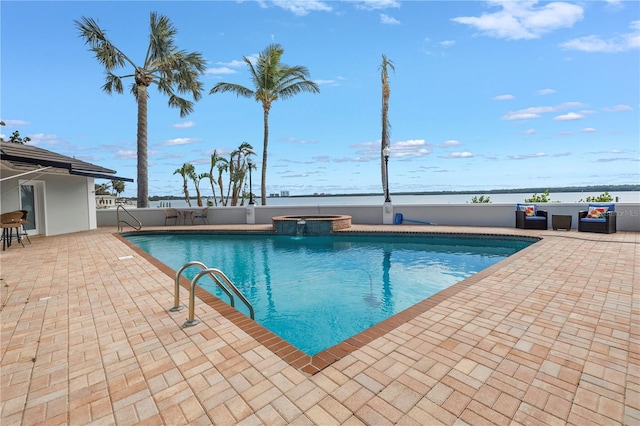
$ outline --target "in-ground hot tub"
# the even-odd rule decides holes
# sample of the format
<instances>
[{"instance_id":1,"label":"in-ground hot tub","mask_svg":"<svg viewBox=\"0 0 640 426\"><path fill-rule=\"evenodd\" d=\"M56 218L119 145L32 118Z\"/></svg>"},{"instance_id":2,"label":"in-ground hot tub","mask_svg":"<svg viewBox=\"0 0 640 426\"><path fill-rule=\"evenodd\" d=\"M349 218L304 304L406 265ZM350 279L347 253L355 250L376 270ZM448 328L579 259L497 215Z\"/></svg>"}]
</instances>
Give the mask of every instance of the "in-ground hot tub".
<instances>
[{"instance_id":1,"label":"in-ground hot tub","mask_svg":"<svg viewBox=\"0 0 640 426\"><path fill-rule=\"evenodd\" d=\"M347 215L308 214L307 214L302 215L291 215L272 217L272 223L273 229L276 234L301 236L304 235L328 235L335 231L350 228L351 226L351 216Z\"/></svg>"}]
</instances>

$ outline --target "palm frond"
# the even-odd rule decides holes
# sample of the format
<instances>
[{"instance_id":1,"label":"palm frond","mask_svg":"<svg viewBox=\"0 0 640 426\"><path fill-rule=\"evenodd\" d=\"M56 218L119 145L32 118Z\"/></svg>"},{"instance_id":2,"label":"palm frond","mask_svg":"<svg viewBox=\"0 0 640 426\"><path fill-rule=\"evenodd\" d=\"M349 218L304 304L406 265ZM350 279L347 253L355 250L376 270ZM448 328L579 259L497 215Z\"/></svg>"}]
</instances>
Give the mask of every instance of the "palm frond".
<instances>
[{"instance_id":1,"label":"palm frond","mask_svg":"<svg viewBox=\"0 0 640 426\"><path fill-rule=\"evenodd\" d=\"M174 37L177 31L170 22L168 17L152 12L150 15L150 27L149 44L147 54L145 58L145 69L152 63L165 62L167 58L174 54L176 50L174 43Z\"/></svg>"},{"instance_id":2,"label":"palm frond","mask_svg":"<svg viewBox=\"0 0 640 426\"><path fill-rule=\"evenodd\" d=\"M76 26L80 32L80 37L85 40L85 44L89 45L97 60L108 70L123 66L128 62L135 66L135 64L122 52L113 45L104 32L92 18L82 17L80 21L74 21Z\"/></svg>"},{"instance_id":3,"label":"palm frond","mask_svg":"<svg viewBox=\"0 0 640 426\"><path fill-rule=\"evenodd\" d=\"M238 84L219 82L210 90L209 94L230 92L235 94L239 97L243 97L248 98L254 97L255 93L254 91L248 88Z\"/></svg>"},{"instance_id":4,"label":"palm frond","mask_svg":"<svg viewBox=\"0 0 640 426\"><path fill-rule=\"evenodd\" d=\"M177 96L173 94L169 96L169 106L172 107L179 108L180 112L180 117L184 117L188 115L193 111L194 103L186 99Z\"/></svg>"},{"instance_id":5,"label":"palm frond","mask_svg":"<svg viewBox=\"0 0 640 426\"><path fill-rule=\"evenodd\" d=\"M102 87L102 90L110 95L114 92L121 94L123 93L123 86L121 77L117 76L110 72L107 72L107 76L105 78L105 83Z\"/></svg>"}]
</instances>

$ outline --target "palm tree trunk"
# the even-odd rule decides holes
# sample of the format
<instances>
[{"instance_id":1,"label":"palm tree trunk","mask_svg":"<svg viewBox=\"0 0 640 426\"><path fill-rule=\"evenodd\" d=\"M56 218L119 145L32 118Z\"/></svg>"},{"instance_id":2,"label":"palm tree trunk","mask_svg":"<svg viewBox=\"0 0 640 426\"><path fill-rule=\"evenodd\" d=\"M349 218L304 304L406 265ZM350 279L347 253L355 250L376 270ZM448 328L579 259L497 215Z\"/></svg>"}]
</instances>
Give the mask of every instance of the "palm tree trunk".
<instances>
[{"instance_id":1,"label":"palm tree trunk","mask_svg":"<svg viewBox=\"0 0 640 426\"><path fill-rule=\"evenodd\" d=\"M137 91L138 114L137 131L137 208L145 208L149 207L148 185L148 162L147 121L147 87L142 84L137 84Z\"/></svg>"},{"instance_id":2,"label":"palm tree trunk","mask_svg":"<svg viewBox=\"0 0 640 426\"><path fill-rule=\"evenodd\" d=\"M264 113L263 117L264 123L263 154L261 176L261 198L263 206L267 205L266 198L266 178L267 162L268 154L267 154L269 130L268 123L269 110L269 106L264 106Z\"/></svg>"}]
</instances>

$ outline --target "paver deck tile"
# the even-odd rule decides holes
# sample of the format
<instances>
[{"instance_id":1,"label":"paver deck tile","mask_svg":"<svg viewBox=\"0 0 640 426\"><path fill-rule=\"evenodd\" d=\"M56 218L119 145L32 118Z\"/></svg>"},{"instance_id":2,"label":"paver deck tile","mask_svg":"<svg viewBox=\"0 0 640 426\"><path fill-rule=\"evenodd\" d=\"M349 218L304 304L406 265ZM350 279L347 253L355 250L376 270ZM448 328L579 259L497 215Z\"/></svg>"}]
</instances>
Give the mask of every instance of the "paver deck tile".
<instances>
[{"instance_id":1,"label":"paver deck tile","mask_svg":"<svg viewBox=\"0 0 640 426\"><path fill-rule=\"evenodd\" d=\"M587 233L498 229L406 226L396 227L354 225L355 231L478 232L543 236L543 240L431 299L426 310L404 312L401 321L391 321L371 331L367 343L311 376L292 366L229 318L224 312L198 299L195 314L202 322L195 327L183 328L186 313L167 312L173 304L173 277L166 274L167 268L139 254L105 228L77 234L32 238L32 245L13 247L0 254L2 308L0 330L1 406L0 422L5 425L56 424L276 424L420 424L640 424L640 261L640 234L627 232L605 235Z\"/></svg>"}]
</instances>

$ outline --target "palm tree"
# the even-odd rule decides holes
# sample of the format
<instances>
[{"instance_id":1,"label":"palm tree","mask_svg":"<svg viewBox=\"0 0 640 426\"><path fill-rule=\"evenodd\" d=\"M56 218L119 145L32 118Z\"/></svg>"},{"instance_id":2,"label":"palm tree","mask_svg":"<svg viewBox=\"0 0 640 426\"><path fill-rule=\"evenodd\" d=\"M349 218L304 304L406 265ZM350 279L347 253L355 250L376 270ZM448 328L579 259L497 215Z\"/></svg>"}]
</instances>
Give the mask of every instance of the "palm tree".
<instances>
[{"instance_id":1,"label":"palm tree","mask_svg":"<svg viewBox=\"0 0 640 426\"><path fill-rule=\"evenodd\" d=\"M202 207L203 203L199 186L202 179L210 177L208 173L203 173L197 174L195 173L195 169L193 169L190 174L189 176L194 183L194 184L196 191L197 199L197 203L198 207Z\"/></svg>"},{"instance_id":2,"label":"palm tree","mask_svg":"<svg viewBox=\"0 0 640 426\"><path fill-rule=\"evenodd\" d=\"M214 176L213 169L217 166L220 161L226 161L225 159L217 155L217 150L215 150L211 156L210 170L208 175L212 191L212 195L214 200L214 205L217 206L218 202L216 195L214 180Z\"/></svg>"},{"instance_id":3,"label":"palm tree","mask_svg":"<svg viewBox=\"0 0 640 426\"><path fill-rule=\"evenodd\" d=\"M395 72L395 69L392 61L388 60L384 53L382 56L382 63L380 67L381 71L382 95L382 127L381 150L381 170L383 193L386 190L388 177L386 171L384 155L384 149L390 146L390 129L391 127L388 118L388 114L390 91L390 87L388 81L388 67Z\"/></svg>"},{"instance_id":4,"label":"palm tree","mask_svg":"<svg viewBox=\"0 0 640 426\"><path fill-rule=\"evenodd\" d=\"M268 119L272 103L279 99L287 99L302 92L319 93L319 87L315 82L308 80L309 72L305 66L289 66L280 62L284 49L278 44L272 44L259 54L255 66L247 56L242 58L249 68L254 89L250 89L241 85L222 82L218 83L210 90L210 94L230 92L242 97L253 98L262 104L263 110L264 133L263 144L261 180L261 189L262 205L266 205L266 176L268 153L267 154L269 132Z\"/></svg>"},{"instance_id":5,"label":"palm tree","mask_svg":"<svg viewBox=\"0 0 640 426\"><path fill-rule=\"evenodd\" d=\"M224 188L222 176L224 172L229 170L229 161L221 157L220 156L217 162L218 174L217 183L220 190L220 200L223 207L227 205L228 198L225 198L224 193Z\"/></svg>"},{"instance_id":6,"label":"palm tree","mask_svg":"<svg viewBox=\"0 0 640 426\"><path fill-rule=\"evenodd\" d=\"M106 77L102 90L109 94L116 93L123 94L123 79L131 77L134 81L131 86L131 91L137 101L138 109L137 136L137 176L138 182L137 207L148 207L147 114L148 87L152 84L156 84L159 91L169 97L168 102L169 106L179 108L181 118L193 112L193 102L179 96L190 92L195 102L200 99L203 86L197 77L205 71L205 61L199 52L188 52L178 49L173 42L177 31L167 17L153 12L150 15L150 28L149 43L143 63L139 65L122 52L107 38L105 33L92 18L82 17L81 21L74 21L82 37L89 46L99 63L105 67ZM115 75L112 71L128 65L132 67L131 74Z\"/></svg>"},{"instance_id":7,"label":"palm tree","mask_svg":"<svg viewBox=\"0 0 640 426\"><path fill-rule=\"evenodd\" d=\"M112 180L111 183L113 190L116 194L117 197L119 197L121 193L125 191L125 185L124 181L120 180Z\"/></svg>"},{"instance_id":8,"label":"palm tree","mask_svg":"<svg viewBox=\"0 0 640 426\"><path fill-rule=\"evenodd\" d=\"M247 155L255 155L253 148L249 143L243 142L237 149L231 152L229 165L230 177L230 188L233 184L233 189L231 193L231 206L237 206L246 175L248 166L246 161Z\"/></svg>"},{"instance_id":9,"label":"palm tree","mask_svg":"<svg viewBox=\"0 0 640 426\"><path fill-rule=\"evenodd\" d=\"M189 163L184 163L181 168L175 170L173 174L180 174L183 179L183 193L185 196L185 200L189 207L191 206L188 188L187 184L188 184L187 178L191 177L191 175L195 173L193 165Z\"/></svg>"}]
</instances>

